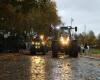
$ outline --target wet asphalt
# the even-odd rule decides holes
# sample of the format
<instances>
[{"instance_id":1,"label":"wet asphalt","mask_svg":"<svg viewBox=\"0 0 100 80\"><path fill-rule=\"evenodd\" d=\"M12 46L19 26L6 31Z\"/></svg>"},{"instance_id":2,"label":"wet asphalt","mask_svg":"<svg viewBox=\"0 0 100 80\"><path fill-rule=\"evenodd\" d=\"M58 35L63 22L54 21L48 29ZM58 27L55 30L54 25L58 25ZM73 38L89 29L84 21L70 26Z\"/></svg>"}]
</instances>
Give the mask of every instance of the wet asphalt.
<instances>
[{"instance_id":1,"label":"wet asphalt","mask_svg":"<svg viewBox=\"0 0 100 80\"><path fill-rule=\"evenodd\" d=\"M51 52L49 52L45 55L28 55L30 54L26 55L24 53L24 55L7 54L9 56L4 55L4 56L0 54L0 80L100 80L100 60L98 60L82 57L83 56L76 58L71 58L63 54L59 54L58 58L52 58Z\"/></svg>"}]
</instances>

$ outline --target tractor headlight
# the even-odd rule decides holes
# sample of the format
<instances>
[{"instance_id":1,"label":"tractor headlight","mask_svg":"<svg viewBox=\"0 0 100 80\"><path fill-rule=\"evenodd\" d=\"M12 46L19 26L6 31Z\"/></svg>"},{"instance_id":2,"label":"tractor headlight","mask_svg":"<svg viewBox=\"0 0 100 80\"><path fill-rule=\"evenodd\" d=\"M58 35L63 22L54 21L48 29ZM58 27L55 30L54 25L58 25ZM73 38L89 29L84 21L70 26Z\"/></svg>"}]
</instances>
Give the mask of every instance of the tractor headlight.
<instances>
[{"instance_id":1,"label":"tractor headlight","mask_svg":"<svg viewBox=\"0 0 100 80\"><path fill-rule=\"evenodd\" d=\"M43 40L42 44L45 45L45 42Z\"/></svg>"},{"instance_id":2,"label":"tractor headlight","mask_svg":"<svg viewBox=\"0 0 100 80\"><path fill-rule=\"evenodd\" d=\"M41 47L39 46L35 46L36 49L39 49Z\"/></svg>"},{"instance_id":3,"label":"tractor headlight","mask_svg":"<svg viewBox=\"0 0 100 80\"><path fill-rule=\"evenodd\" d=\"M36 49L39 47L35 46Z\"/></svg>"},{"instance_id":4,"label":"tractor headlight","mask_svg":"<svg viewBox=\"0 0 100 80\"><path fill-rule=\"evenodd\" d=\"M64 42L64 37L60 37L60 42Z\"/></svg>"},{"instance_id":5,"label":"tractor headlight","mask_svg":"<svg viewBox=\"0 0 100 80\"><path fill-rule=\"evenodd\" d=\"M40 45L39 41L37 44L38 45Z\"/></svg>"},{"instance_id":6,"label":"tractor headlight","mask_svg":"<svg viewBox=\"0 0 100 80\"><path fill-rule=\"evenodd\" d=\"M40 45L40 42L35 42L34 44L36 45Z\"/></svg>"},{"instance_id":7,"label":"tractor headlight","mask_svg":"<svg viewBox=\"0 0 100 80\"><path fill-rule=\"evenodd\" d=\"M40 46L37 47L40 48Z\"/></svg>"},{"instance_id":8,"label":"tractor headlight","mask_svg":"<svg viewBox=\"0 0 100 80\"><path fill-rule=\"evenodd\" d=\"M38 42L36 42L35 45L38 45Z\"/></svg>"},{"instance_id":9,"label":"tractor headlight","mask_svg":"<svg viewBox=\"0 0 100 80\"><path fill-rule=\"evenodd\" d=\"M44 36L45 35L40 35L40 39L43 40Z\"/></svg>"},{"instance_id":10,"label":"tractor headlight","mask_svg":"<svg viewBox=\"0 0 100 80\"><path fill-rule=\"evenodd\" d=\"M32 45L34 45L36 43L32 41Z\"/></svg>"},{"instance_id":11,"label":"tractor headlight","mask_svg":"<svg viewBox=\"0 0 100 80\"><path fill-rule=\"evenodd\" d=\"M69 43L69 37L66 38L62 37L60 39L60 43L63 45L68 45Z\"/></svg>"}]
</instances>

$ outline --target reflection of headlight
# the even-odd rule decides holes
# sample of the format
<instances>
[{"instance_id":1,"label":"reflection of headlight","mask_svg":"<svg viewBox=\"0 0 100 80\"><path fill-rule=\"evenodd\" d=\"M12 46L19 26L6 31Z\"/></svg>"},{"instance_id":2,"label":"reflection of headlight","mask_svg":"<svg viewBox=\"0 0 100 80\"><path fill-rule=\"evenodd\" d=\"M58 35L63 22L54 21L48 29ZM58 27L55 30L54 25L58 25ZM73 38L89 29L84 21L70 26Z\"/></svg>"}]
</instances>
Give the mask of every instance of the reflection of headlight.
<instances>
[{"instance_id":1,"label":"reflection of headlight","mask_svg":"<svg viewBox=\"0 0 100 80\"><path fill-rule=\"evenodd\" d=\"M62 37L60 39L61 44L66 45L70 44L69 43L69 37L66 38Z\"/></svg>"},{"instance_id":2,"label":"reflection of headlight","mask_svg":"<svg viewBox=\"0 0 100 80\"><path fill-rule=\"evenodd\" d=\"M33 45L36 43L32 42L32 46Z\"/></svg>"}]
</instances>

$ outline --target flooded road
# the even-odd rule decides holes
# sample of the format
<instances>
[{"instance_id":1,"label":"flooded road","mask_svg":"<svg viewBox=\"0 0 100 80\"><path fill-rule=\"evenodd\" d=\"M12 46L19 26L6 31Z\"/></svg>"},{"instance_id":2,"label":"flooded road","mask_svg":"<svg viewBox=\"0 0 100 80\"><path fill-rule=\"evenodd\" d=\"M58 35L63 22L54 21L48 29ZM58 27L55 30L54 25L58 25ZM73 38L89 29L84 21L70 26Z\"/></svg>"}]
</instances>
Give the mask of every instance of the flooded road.
<instances>
[{"instance_id":1,"label":"flooded road","mask_svg":"<svg viewBox=\"0 0 100 80\"><path fill-rule=\"evenodd\" d=\"M51 57L51 53L48 53L48 54L44 56L42 55L35 56L29 55L17 55L16 57L16 55L12 57L9 55L10 58L4 58L0 56L0 80L100 80L100 60L96 60L82 57L76 58L70 58L64 55L61 55L57 58L53 58ZM4 56L7 57L9 56Z\"/></svg>"}]
</instances>

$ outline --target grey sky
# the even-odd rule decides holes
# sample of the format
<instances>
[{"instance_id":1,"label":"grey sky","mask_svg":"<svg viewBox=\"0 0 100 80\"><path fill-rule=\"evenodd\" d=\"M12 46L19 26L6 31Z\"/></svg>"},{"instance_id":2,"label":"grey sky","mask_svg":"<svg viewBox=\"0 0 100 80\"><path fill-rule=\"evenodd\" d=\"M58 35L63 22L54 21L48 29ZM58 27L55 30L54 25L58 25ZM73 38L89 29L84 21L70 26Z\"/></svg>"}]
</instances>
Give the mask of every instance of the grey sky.
<instances>
[{"instance_id":1,"label":"grey sky","mask_svg":"<svg viewBox=\"0 0 100 80\"><path fill-rule=\"evenodd\" d=\"M62 21L67 25L70 25L71 23L71 17L74 19L73 24L73 26L77 26L78 27L78 31L79 33L84 31L85 30L84 27L86 24L86 32L91 31L89 30L93 30L97 36L98 33L100 33L100 0L55 0L57 5L57 8L59 16L61 16Z\"/></svg>"}]
</instances>

